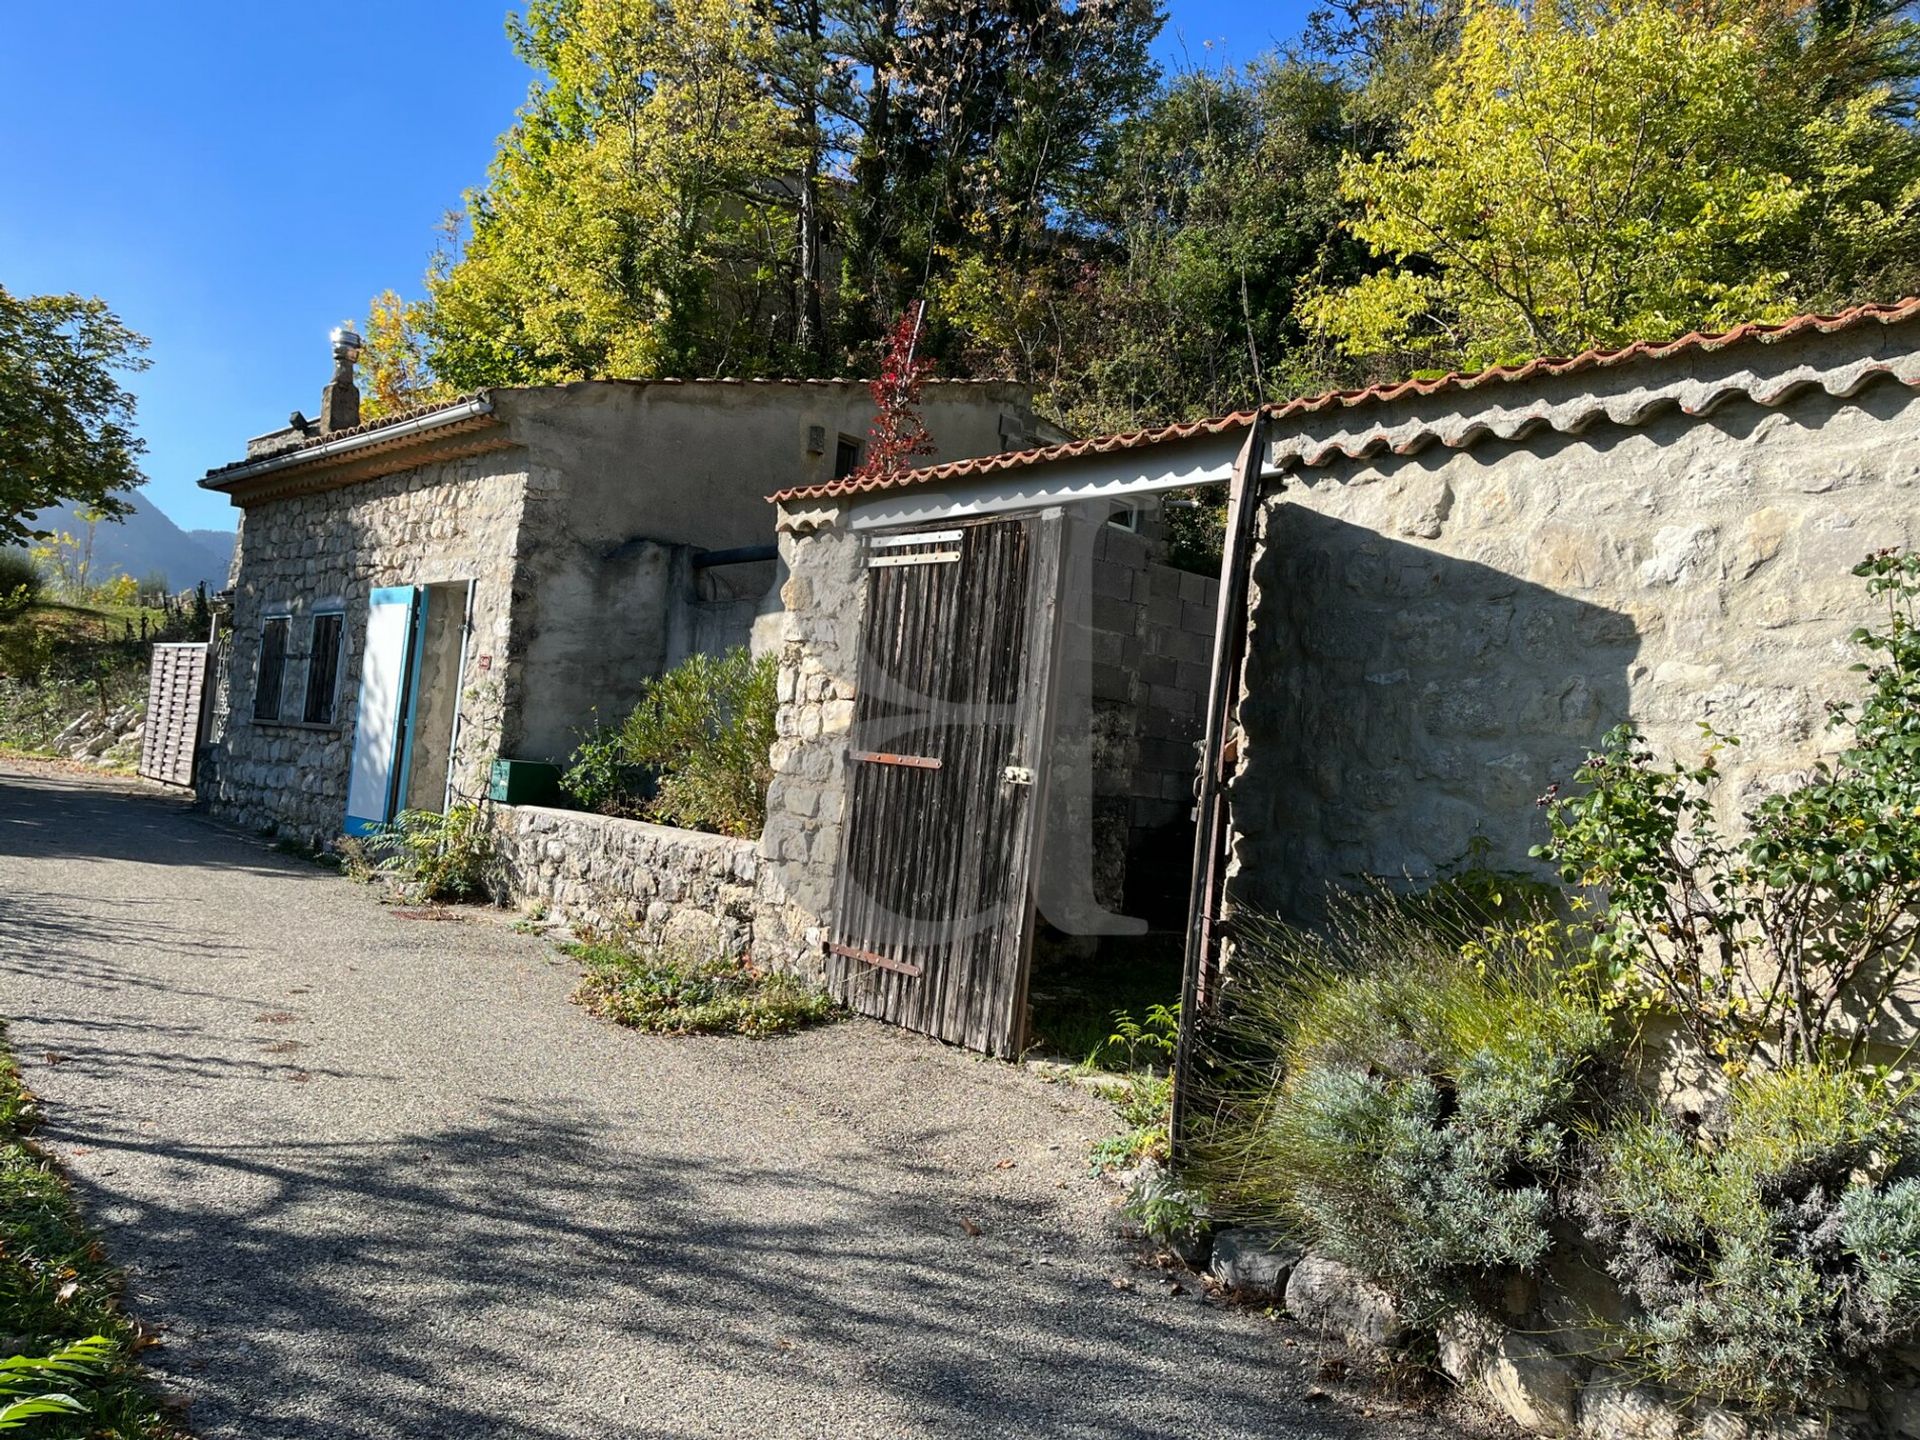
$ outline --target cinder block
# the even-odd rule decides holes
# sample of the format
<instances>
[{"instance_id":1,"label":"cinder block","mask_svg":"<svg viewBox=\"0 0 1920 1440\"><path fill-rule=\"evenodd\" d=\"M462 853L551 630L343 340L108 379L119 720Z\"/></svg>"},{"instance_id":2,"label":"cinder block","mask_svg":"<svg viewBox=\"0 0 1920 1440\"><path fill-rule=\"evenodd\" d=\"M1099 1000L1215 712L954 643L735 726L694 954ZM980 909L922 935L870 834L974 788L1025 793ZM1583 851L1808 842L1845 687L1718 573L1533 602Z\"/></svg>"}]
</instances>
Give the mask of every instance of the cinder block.
<instances>
[{"instance_id":1,"label":"cinder block","mask_svg":"<svg viewBox=\"0 0 1920 1440\"><path fill-rule=\"evenodd\" d=\"M1138 673L1141 679L1151 685L1180 686L1182 664L1169 656L1154 654L1146 654L1141 657L1138 666Z\"/></svg>"},{"instance_id":2,"label":"cinder block","mask_svg":"<svg viewBox=\"0 0 1920 1440\"><path fill-rule=\"evenodd\" d=\"M1164 636L1161 647L1162 653L1168 654L1179 660L1210 665L1213 645L1211 634L1201 634L1186 630L1171 631Z\"/></svg>"},{"instance_id":3,"label":"cinder block","mask_svg":"<svg viewBox=\"0 0 1920 1440\"><path fill-rule=\"evenodd\" d=\"M1199 574L1182 571L1179 583L1181 597L1184 602L1201 603L1206 599L1207 578Z\"/></svg>"},{"instance_id":4,"label":"cinder block","mask_svg":"<svg viewBox=\"0 0 1920 1440\"><path fill-rule=\"evenodd\" d=\"M1092 603L1092 624L1095 629L1126 635L1136 634L1139 622L1139 610L1131 601L1095 594Z\"/></svg>"},{"instance_id":5,"label":"cinder block","mask_svg":"<svg viewBox=\"0 0 1920 1440\"><path fill-rule=\"evenodd\" d=\"M1177 595L1156 593L1150 600L1146 610L1146 624L1150 629L1176 630L1180 625L1182 609Z\"/></svg>"},{"instance_id":6,"label":"cinder block","mask_svg":"<svg viewBox=\"0 0 1920 1440\"><path fill-rule=\"evenodd\" d=\"M1179 598L1183 572L1161 564L1153 564L1148 571L1150 595L1166 595Z\"/></svg>"},{"instance_id":7,"label":"cinder block","mask_svg":"<svg viewBox=\"0 0 1920 1440\"><path fill-rule=\"evenodd\" d=\"M1093 593L1096 597L1104 596L1125 600L1133 600L1133 572L1123 566L1107 561L1096 560L1092 570Z\"/></svg>"},{"instance_id":8,"label":"cinder block","mask_svg":"<svg viewBox=\"0 0 1920 1440\"><path fill-rule=\"evenodd\" d=\"M1124 565L1131 569L1144 569L1148 562L1147 542L1140 536L1113 526L1102 526L1106 543L1105 558Z\"/></svg>"},{"instance_id":9,"label":"cinder block","mask_svg":"<svg viewBox=\"0 0 1920 1440\"><path fill-rule=\"evenodd\" d=\"M1176 675L1172 683L1180 689L1198 697L1203 697L1207 694L1211 673L1211 665L1188 661L1175 662Z\"/></svg>"},{"instance_id":10,"label":"cinder block","mask_svg":"<svg viewBox=\"0 0 1920 1440\"><path fill-rule=\"evenodd\" d=\"M1187 716L1193 713L1197 704L1197 697L1190 692L1175 687L1150 685L1148 689L1148 704L1151 709L1162 710L1176 716Z\"/></svg>"},{"instance_id":11,"label":"cinder block","mask_svg":"<svg viewBox=\"0 0 1920 1440\"><path fill-rule=\"evenodd\" d=\"M1181 627L1185 630L1211 637L1215 629L1217 615L1214 607L1199 601L1182 601Z\"/></svg>"},{"instance_id":12,"label":"cinder block","mask_svg":"<svg viewBox=\"0 0 1920 1440\"><path fill-rule=\"evenodd\" d=\"M1136 828L1156 828L1181 817L1192 807L1165 800L1158 800L1135 797L1132 802L1131 813L1131 823Z\"/></svg>"},{"instance_id":13,"label":"cinder block","mask_svg":"<svg viewBox=\"0 0 1920 1440\"><path fill-rule=\"evenodd\" d=\"M1106 699L1127 702L1132 700L1132 684L1130 675L1122 667L1096 664L1092 668L1092 693L1095 699Z\"/></svg>"}]
</instances>

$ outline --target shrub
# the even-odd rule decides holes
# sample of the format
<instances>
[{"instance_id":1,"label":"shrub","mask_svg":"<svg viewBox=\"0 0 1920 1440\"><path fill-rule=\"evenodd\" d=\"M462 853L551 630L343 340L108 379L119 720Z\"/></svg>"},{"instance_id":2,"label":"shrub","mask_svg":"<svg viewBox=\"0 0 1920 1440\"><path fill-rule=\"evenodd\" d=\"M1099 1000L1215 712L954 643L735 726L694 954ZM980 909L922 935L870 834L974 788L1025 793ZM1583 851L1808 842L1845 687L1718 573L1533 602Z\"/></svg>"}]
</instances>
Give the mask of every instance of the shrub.
<instances>
[{"instance_id":1,"label":"shrub","mask_svg":"<svg viewBox=\"0 0 1920 1440\"><path fill-rule=\"evenodd\" d=\"M44 576L37 564L26 551L15 548L0 548L0 615L22 609L36 601L44 590Z\"/></svg>"},{"instance_id":2,"label":"shrub","mask_svg":"<svg viewBox=\"0 0 1920 1440\"><path fill-rule=\"evenodd\" d=\"M1141 1069L1125 1076L1105 1090L1118 1123L1118 1131L1095 1142L1091 1150L1091 1164L1096 1173L1137 1164L1142 1161L1167 1159L1173 1082L1169 1075Z\"/></svg>"},{"instance_id":3,"label":"shrub","mask_svg":"<svg viewBox=\"0 0 1920 1440\"><path fill-rule=\"evenodd\" d=\"M1920 1328L1920 1182L1884 1180L1901 1159L1907 1131L1901 1096L1844 1070L1800 1065L1743 1079L1732 1088L1720 1133L1707 1137L1685 1134L1662 1116L1640 1116L1601 1138L1593 1172L1573 1201L1609 1269L1640 1309L1621 1338L1652 1377L1677 1391L1763 1410L1803 1404L1823 1389L1875 1366Z\"/></svg>"},{"instance_id":4,"label":"shrub","mask_svg":"<svg viewBox=\"0 0 1920 1440\"><path fill-rule=\"evenodd\" d=\"M369 860L404 883L409 895L422 900L470 900L487 896L498 864L497 848L487 813L477 804L463 804L442 813L422 810L405 810L358 845L344 848L343 863L350 876Z\"/></svg>"},{"instance_id":5,"label":"shrub","mask_svg":"<svg viewBox=\"0 0 1920 1440\"><path fill-rule=\"evenodd\" d=\"M642 814L661 823L737 836L756 836L765 823L765 792L771 777L770 752L775 736L777 664L771 655L756 661L746 649L737 647L719 658L695 654L650 683L641 702L616 731L594 734L576 751L562 784L582 807L612 814Z\"/></svg>"},{"instance_id":6,"label":"shrub","mask_svg":"<svg viewBox=\"0 0 1920 1440\"><path fill-rule=\"evenodd\" d=\"M759 969L743 957L704 957L663 947L634 948L616 942L602 940L566 947L586 968L575 998L592 1012L629 1027L671 1035L720 1034L766 1037L829 1019L834 1009L831 998L791 975Z\"/></svg>"},{"instance_id":7,"label":"shrub","mask_svg":"<svg viewBox=\"0 0 1920 1440\"><path fill-rule=\"evenodd\" d=\"M1853 570L1887 609L1883 630L1858 629L1852 639L1878 658L1864 667L1870 689L1861 707L1829 703L1831 727L1852 727L1852 744L1835 763L1817 762L1810 782L1766 800L1748 815L1749 837L1730 839L1715 822L1719 754L1739 741L1704 727L1706 750L1697 764L1659 765L1632 728L1615 729L1582 769L1572 795L1549 794L1551 841L1537 851L1558 863L1564 880L1602 895L1596 945L1620 993L1673 1013L1695 1042L1737 1075L1761 1058L1807 1064L1838 1054L1856 1063L1871 1038L1871 1020L1913 977L1914 917L1920 890L1920 556L1885 550Z\"/></svg>"},{"instance_id":8,"label":"shrub","mask_svg":"<svg viewBox=\"0 0 1920 1440\"><path fill-rule=\"evenodd\" d=\"M1613 1029L1593 998L1564 983L1557 926L1482 933L1472 957L1413 918L1403 902L1379 895L1347 906L1325 938L1265 925L1234 956L1215 1073L1225 1088L1212 1129L1196 1142L1193 1171L1219 1211L1288 1227L1321 1251L1393 1290L1413 1316L1430 1320L1474 1303L1499 1271L1535 1269L1550 1250L1556 1188L1573 1173L1575 1127L1595 1117L1611 1093Z\"/></svg>"}]
</instances>

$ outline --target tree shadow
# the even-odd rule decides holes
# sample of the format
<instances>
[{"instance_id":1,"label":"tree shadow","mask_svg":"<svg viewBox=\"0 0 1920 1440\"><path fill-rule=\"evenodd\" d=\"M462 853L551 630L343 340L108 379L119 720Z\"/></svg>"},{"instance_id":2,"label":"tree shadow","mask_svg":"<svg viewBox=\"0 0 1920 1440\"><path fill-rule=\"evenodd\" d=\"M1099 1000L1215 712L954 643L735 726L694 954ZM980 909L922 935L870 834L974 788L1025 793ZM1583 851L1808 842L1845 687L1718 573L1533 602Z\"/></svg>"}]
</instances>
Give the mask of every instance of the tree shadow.
<instances>
[{"instance_id":1,"label":"tree shadow","mask_svg":"<svg viewBox=\"0 0 1920 1440\"><path fill-rule=\"evenodd\" d=\"M1192 1374L1193 1327L1175 1303L1122 1292L1072 1266L1033 1262L1053 1218L1044 1203L975 1193L910 1150L890 1164L850 1151L799 1167L772 1153L758 1164L684 1145L636 1152L632 1131L494 1099L475 1120L372 1144L309 1142L204 1145L132 1134L112 1122L62 1126L61 1139L135 1174L157 1162L180 1173L165 1196L82 1183L89 1205L114 1223L113 1250L131 1264L136 1295L151 1290L183 1343L159 1352L162 1367L195 1396L194 1422L208 1435L474 1437L833 1433L835 1414L881 1419L877 1433L1040 1434L1145 1439L1174 1432L1202 1406L1223 1419L1220 1434L1288 1434L1311 1412L1314 1435L1352 1434L1343 1417L1314 1410L1276 1381L1273 1339L1249 1327L1208 1324L1209 1375ZM961 1205L984 1233L971 1238L953 1220Z\"/></svg>"},{"instance_id":2,"label":"tree shadow","mask_svg":"<svg viewBox=\"0 0 1920 1440\"><path fill-rule=\"evenodd\" d=\"M264 844L197 815L190 809L191 797L118 787L88 777L73 778L0 764L0 856L97 864L128 860L146 865L213 867L286 877L322 879L325 873L297 857L278 855Z\"/></svg>"}]
</instances>

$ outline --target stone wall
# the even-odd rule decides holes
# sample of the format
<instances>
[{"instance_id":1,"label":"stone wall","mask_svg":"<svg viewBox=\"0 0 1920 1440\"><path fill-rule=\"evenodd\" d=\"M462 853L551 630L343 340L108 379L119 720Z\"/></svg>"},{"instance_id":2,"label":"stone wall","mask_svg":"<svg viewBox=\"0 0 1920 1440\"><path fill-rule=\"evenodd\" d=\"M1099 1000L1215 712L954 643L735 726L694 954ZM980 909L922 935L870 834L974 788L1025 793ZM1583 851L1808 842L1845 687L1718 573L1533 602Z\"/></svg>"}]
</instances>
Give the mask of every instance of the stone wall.
<instances>
[{"instance_id":1,"label":"stone wall","mask_svg":"<svg viewBox=\"0 0 1920 1440\"><path fill-rule=\"evenodd\" d=\"M707 956L748 954L753 948L754 896L759 865L757 842L578 812L530 806L493 808L502 879L501 899L507 903L544 906L550 914L582 927L620 932L642 941Z\"/></svg>"},{"instance_id":2,"label":"stone wall","mask_svg":"<svg viewBox=\"0 0 1920 1440\"><path fill-rule=\"evenodd\" d=\"M1600 423L1586 433L1337 463L1288 475L1262 516L1243 721L1248 751L1233 792L1238 895L1264 908L1308 909L1327 884L1367 874L1426 877L1475 855L1490 865L1524 868L1545 827L1536 800L1552 782L1565 783L1608 727L1630 717L1663 753L1697 756L1699 720L1744 739L1721 758L1730 817L1842 743L1825 725L1824 701L1860 693L1848 633L1875 613L1849 569L1874 548L1920 543L1920 397L1886 384L1841 401L1811 389L1771 410L1731 400L1704 418L1669 410L1635 430Z\"/></svg>"},{"instance_id":3,"label":"stone wall","mask_svg":"<svg viewBox=\"0 0 1920 1440\"><path fill-rule=\"evenodd\" d=\"M757 952L768 961L815 979L824 977L825 924L830 913L848 785L846 754L854 707L866 596L864 554L861 542L842 527L836 506L797 512L781 511L782 612L764 623L756 636L780 657L778 730L771 757L773 774L767 798L767 819L760 844L761 865L756 924Z\"/></svg>"},{"instance_id":4,"label":"stone wall","mask_svg":"<svg viewBox=\"0 0 1920 1440\"><path fill-rule=\"evenodd\" d=\"M461 681L463 730L456 787L473 794L484 788L485 767L499 750L500 716L517 702L508 618L525 481L524 453L512 450L421 467L338 489L257 504L243 512L235 563L234 605L199 791L212 812L250 828L272 827L315 846L331 843L343 827L369 592L377 587L475 580L472 636ZM345 643L335 721L327 726L252 718L264 616L291 615L286 691L290 708L298 702L312 614L344 609Z\"/></svg>"}]
</instances>

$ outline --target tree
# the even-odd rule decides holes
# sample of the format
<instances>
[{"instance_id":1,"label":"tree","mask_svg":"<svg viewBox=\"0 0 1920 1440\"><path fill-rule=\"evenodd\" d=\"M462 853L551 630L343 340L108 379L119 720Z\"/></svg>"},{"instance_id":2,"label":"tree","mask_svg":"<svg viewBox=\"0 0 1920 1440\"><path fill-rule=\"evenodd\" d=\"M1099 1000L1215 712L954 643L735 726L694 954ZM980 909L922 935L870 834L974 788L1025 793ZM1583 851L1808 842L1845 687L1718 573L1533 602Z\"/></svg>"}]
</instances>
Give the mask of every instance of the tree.
<instances>
[{"instance_id":1,"label":"tree","mask_svg":"<svg viewBox=\"0 0 1920 1440\"><path fill-rule=\"evenodd\" d=\"M1330 373L1332 356L1297 323L1297 299L1310 284L1360 274L1363 251L1340 231L1339 163L1352 132L1357 86L1327 63L1274 58L1242 71L1189 73L1174 80L1144 111L1113 128L1081 211L1089 248L1084 326L1045 389L1048 399L1069 429L1122 429L1238 409L1321 383Z\"/></svg>"},{"instance_id":2,"label":"tree","mask_svg":"<svg viewBox=\"0 0 1920 1440\"><path fill-rule=\"evenodd\" d=\"M405 300L390 288L371 301L363 334L364 342L357 361L357 381L361 396L361 416L364 421L378 420L415 406L452 398L453 388L434 374L427 360L426 303Z\"/></svg>"},{"instance_id":3,"label":"tree","mask_svg":"<svg viewBox=\"0 0 1920 1440\"><path fill-rule=\"evenodd\" d=\"M71 294L16 297L0 286L0 544L21 543L37 535L28 517L66 500L117 517L130 508L120 496L144 482L136 460L146 446L132 431L135 402L116 374L146 369L147 340L124 325L101 300Z\"/></svg>"},{"instance_id":4,"label":"tree","mask_svg":"<svg viewBox=\"0 0 1920 1440\"><path fill-rule=\"evenodd\" d=\"M776 288L766 274L790 199L780 182L793 172L790 128L763 83L774 42L763 10L722 0L536 0L509 24L517 51L542 75L494 159L487 187L467 197L465 243L445 251L429 277L429 306L422 319L432 371L453 386L554 382L597 377L758 370L769 348L766 306Z\"/></svg>"},{"instance_id":5,"label":"tree","mask_svg":"<svg viewBox=\"0 0 1920 1440\"><path fill-rule=\"evenodd\" d=\"M1523 8L1475 0L1456 56L1441 64L1437 89L1410 116L1405 149L1347 163L1342 191L1357 210L1348 227L1383 264L1353 285L1322 289L1305 307L1310 322L1353 355L1385 358L1391 365L1506 362L1780 315L1877 291L1904 271L1920 231L1920 142L1888 113L1898 105L1889 88L1852 89L1833 76L1801 88L1781 81L1783 48L1808 53L1822 37L1804 9L1673 3L1669 0L1575 0Z\"/></svg>"},{"instance_id":6,"label":"tree","mask_svg":"<svg viewBox=\"0 0 1920 1440\"><path fill-rule=\"evenodd\" d=\"M917 296L936 291L971 256L983 272L1017 288L1032 288L1056 258L1057 218L1074 210L1094 170L1106 128L1150 98L1156 73L1148 49L1164 18L1148 0L901 0L898 5L882 0L856 58L873 73L853 168L855 191L848 221L847 301L858 334L870 334ZM946 349L937 330L929 342Z\"/></svg>"}]
</instances>

